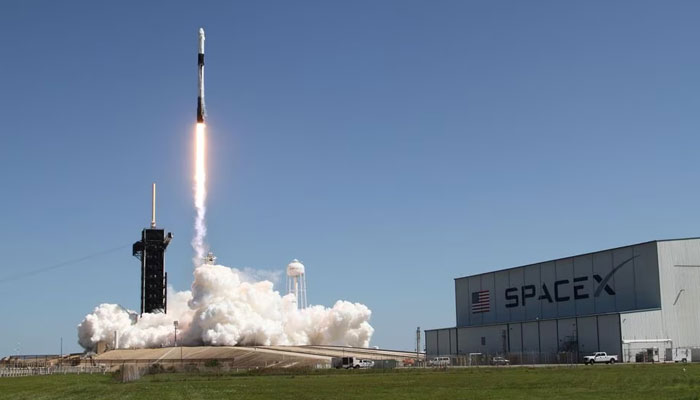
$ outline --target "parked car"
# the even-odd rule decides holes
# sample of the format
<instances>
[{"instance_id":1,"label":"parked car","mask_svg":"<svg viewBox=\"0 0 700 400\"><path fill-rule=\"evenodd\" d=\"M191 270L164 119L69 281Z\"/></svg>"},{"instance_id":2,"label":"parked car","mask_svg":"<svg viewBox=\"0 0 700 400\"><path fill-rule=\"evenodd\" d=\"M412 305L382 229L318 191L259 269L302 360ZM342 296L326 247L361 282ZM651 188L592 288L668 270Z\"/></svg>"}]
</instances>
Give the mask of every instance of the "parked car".
<instances>
[{"instance_id":1,"label":"parked car","mask_svg":"<svg viewBox=\"0 0 700 400\"><path fill-rule=\"evenodd\" d=\"M597 363L602 363L613 364L618 361L618 355L609 355L605 352L596 352L589 356L584 356L584 363L588 365L589 364L591 365Z\"/></svg>"},{"instance_id":2,"label":"parked car","mask_svg":"<svg viewBox=\"0 0 700 400\"><path fill-rule=\"evenodd\" d=\"M491 365L510 365L510 361L509 360L504 358L505 357L493 357L491 361Z\"/></svg>"},{"instance_id":3,"label":"parked car","mask_svg":"<svg viewBox=\"0 0 700 400\"><path fill-rule=\"evenodd\" d=\"M451 361L450 357L437 357L430 360L429 359L428 365L431 366L447 366L451 365Z\"/></svg>"}]
</instances>

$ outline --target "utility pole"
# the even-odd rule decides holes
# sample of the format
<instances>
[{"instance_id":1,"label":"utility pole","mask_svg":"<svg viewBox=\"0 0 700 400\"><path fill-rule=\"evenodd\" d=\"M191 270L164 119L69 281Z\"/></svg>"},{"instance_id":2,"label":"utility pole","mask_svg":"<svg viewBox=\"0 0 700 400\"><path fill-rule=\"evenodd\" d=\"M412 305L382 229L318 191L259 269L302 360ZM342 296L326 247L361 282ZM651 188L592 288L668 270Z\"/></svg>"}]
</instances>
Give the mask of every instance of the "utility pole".
<instances>
[{"instance_id":1,"label":"utility pole","mask_svg":"<svg viewBox=\"0 0 700 400\"><path fill-rule=\"evenodd\" d=\"M174 322L173 320L174 332L174 346L177 347L177 338L178 322L176 319Z\"/></svg>"},{"instance_id":2,"label":"utility pole","mask_svg":"<svg viewBox=\"0 0 700 400\"><path fill-rule=\"evenodd\" d=\"M421 334L420 327L417 327L416 332L416 362L418 362L420 358L420 350L421 338Z\"/></svg>"},{"instance_id":3,"label":"utility pole","mask_svg":"<svg viewBox=\"0 0 700 400\"><path fill-rule=\"evenodd\" d=\"M62 364L62 359L63 355L62 348L63 343L63 339L61 336L60 341L60 353L59 364Z\"/></svg>"}]
</instances>

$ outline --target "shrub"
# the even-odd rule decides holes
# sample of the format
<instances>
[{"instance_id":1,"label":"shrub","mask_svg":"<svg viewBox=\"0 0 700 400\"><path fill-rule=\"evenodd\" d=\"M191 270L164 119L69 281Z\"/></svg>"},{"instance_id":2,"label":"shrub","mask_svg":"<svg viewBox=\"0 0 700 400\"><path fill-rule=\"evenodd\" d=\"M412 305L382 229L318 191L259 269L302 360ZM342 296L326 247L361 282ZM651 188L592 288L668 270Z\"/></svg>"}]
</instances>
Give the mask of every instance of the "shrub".
<instances>
[{"instance_id":1,"label":"shrub","mask_svg":"<svg viewBox=\"0 0 700 400\"><path fill-rule=\"evenodd\" d=\"M187 363L189 364L185 364L184 369L185 372L190 373L199 372L199 369L197 365L193 363Z\"/></svg>"},{"instance_id":2,"label":"shrub","mask_svg":"<svg viewBox=\"0 0 700 400\"><path fill-rule=\"evenodd\" d=\"M149 366L147 373L150 374L157 374L165 372L165 368L160 364L158 363L154 363Z\"/></svg>"}]
</instances>

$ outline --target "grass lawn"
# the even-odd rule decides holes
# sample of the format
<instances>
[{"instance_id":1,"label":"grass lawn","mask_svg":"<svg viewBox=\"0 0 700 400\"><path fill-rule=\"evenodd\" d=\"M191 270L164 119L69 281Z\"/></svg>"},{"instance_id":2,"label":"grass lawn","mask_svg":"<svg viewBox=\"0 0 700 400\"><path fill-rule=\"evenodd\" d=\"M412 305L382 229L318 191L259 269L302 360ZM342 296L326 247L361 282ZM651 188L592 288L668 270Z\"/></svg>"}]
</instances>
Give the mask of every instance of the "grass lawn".
<instances>
[{"instance_id":1,"label":"grass lawn","mask_svg":"<svg viewBox=\"0 0 700 400\"><path fill-rule=\"evenodd\" d=\"M616 399L700 399L700 364L670 365L605 365L550 368L480 368L437 370L340 371L329 370L283 375L168 373L146 376L136 382L119 383L110 375L60 375L14 378L0 378L0 399L216 399L220 398L241 399L508 399Z\"/></svg>"}]
</instances>

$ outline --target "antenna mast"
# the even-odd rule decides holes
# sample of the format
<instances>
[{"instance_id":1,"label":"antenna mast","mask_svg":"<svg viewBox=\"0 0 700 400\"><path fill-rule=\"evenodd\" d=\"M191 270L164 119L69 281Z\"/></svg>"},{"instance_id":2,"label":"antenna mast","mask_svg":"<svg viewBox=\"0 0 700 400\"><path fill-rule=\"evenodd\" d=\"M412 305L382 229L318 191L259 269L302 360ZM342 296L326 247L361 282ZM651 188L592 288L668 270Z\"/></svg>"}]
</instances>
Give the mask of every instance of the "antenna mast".
<instances>
[{"instance_id":1,"label":"antenna mast","mask_svg":"<svg viewBox=\"0 0 700 400\"><path fill-rule=\"evenodd\" d=\"M154 181L152 184L152 213L151 224L151 228L155 228L156 226L156 184Z\"/></svg>"}]
</instances>

